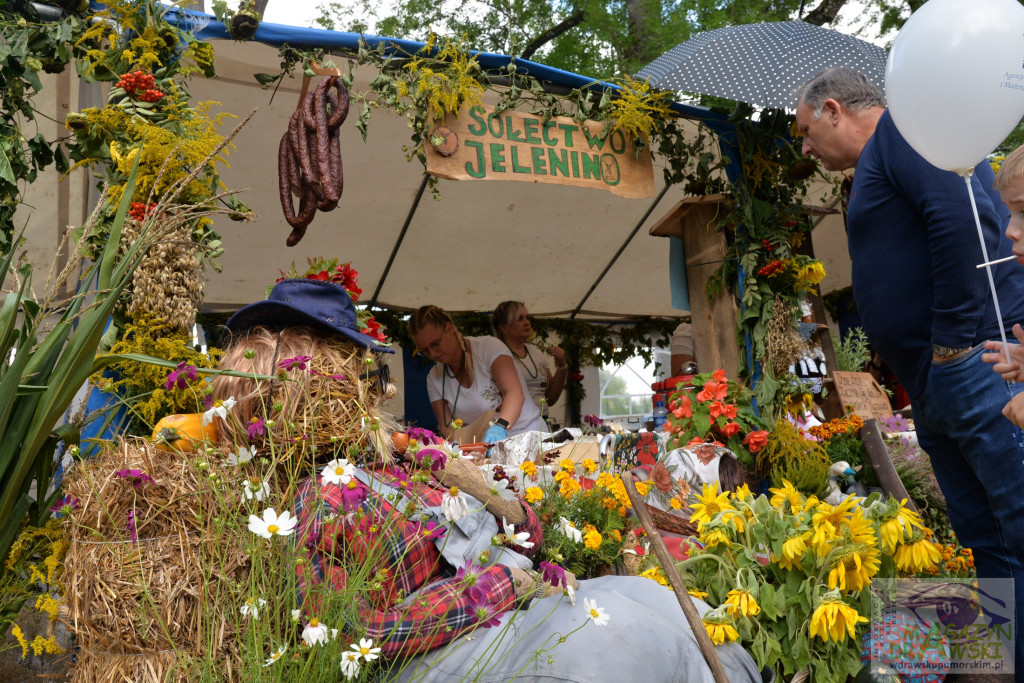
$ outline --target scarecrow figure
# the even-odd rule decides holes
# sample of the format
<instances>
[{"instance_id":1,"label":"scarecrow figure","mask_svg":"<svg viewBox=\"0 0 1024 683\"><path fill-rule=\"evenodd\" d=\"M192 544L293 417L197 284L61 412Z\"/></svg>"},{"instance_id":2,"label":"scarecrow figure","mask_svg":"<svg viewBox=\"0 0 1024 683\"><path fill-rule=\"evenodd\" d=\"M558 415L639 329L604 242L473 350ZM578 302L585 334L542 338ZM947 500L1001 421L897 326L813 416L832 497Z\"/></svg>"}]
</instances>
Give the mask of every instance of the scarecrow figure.
<instances>
[{"instance_id":1,"label":"scarecrow figure","mask_svg":"<svg viewBox=\"0 0 1024 683\"><path fill-rule=\"evenodd\" d=\"M712 676L670 590L646 578L614 576L578 582L561 568L543 562L536 573L532 558L543 542L541 524L532 509L497 482L488 482L473 462L450 453L442 440L426 430L409 430L409 447L400 450L391 436L392 419L381 411L381 404L394 393L384 360L391 351L360 330L352 295L336 282L289 279L278 282L267 300L243 308L229 320L222 368L275 377L271 381L221 376L214 381L214 399L233 405L221 438L245 443L249 425L265 426L264 450L273 444L285 470L310 473L297 483L293 507L298 521L296 541L309 557L298 566L297 597L303 621L326 620L342 628L348 638L370 638L382 655L374 664L384 680L466 680L623 681L642 671L648 679L660 681L712 681ZM731 681L761 681L753 659L736 643L717 648ZM328 614L332 597L362 580L369 588L356 593L355 604ZM701 613L709 606L695 600Z\"/></svg>"}]
</instances>

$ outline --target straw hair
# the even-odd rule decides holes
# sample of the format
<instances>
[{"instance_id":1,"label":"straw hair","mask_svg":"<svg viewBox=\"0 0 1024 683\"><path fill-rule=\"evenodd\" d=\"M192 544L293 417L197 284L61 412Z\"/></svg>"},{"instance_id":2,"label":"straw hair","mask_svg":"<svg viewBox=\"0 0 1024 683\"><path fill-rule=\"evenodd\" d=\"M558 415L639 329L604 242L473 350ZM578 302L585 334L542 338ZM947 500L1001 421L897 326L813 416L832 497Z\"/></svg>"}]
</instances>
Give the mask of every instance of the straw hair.
<instances>
[{"instance_id":1,"label":"straw hair","mask_svg":"<svg viewBox=\"0 0 1024 683\"><path fill-rule=\"evenodd\" d=\"M995 177L994 186L994 190L1001 191L1007 189L1009 185L1013 183L1024 176L1024 146L1020 146L1009 154L1001 164L998 172Z\"/></svg>"},{"instance_id":2,"label":"straw hair","mask_svg":"<svg viewBox=\"0 0 1024 683\"><path fill-rule=\"evenodd\" d=\"M223 423L219 434L225 447L232 448L248 442L248 427L254 418L273 421L268 433L276 445L294 443L299 437L315 458L325 449L337 450L339 446L363 442L367 420L377 420L380 427L377 431L386 436L382 457L386 460L390 458L390 434L396 427L394 420L381 412L381 405L398 392L392 383L382 395L376 375L366 382L366 372L375 368L380 356L339 335L330 336L306 327L293 327L275 331L257 327L232 339L221 360L219 368L276 378L257 380L244 377L218 376L213 381L213 399L220 402L232 397L236 400L232 418ZM310 356L306 370L285 370L280 367L284 360Z\"/></svg>"},{"instance_id":3,"label":"straw hair","mask_svg":"<svg viewBox=\"0 0 1024 683\"><path fill-rule=\"evenodd\" d=\"M506 328L514 323L525 305L522 301L506 301L499 304L495 309L492 315L491 322L492 328L496 336L503 341L506 339L502 328Z\"/></svg>"},{"instance_id":4,"label":"straw hair","mask_svg":"<svg viewBox=\"0 0 1024 683\"><path fill-rule=\"evenodd\" d=\"M223 662L226 671L238 669L234 614L225 614L210 597L232 591L231 584L247 580L249 562L241 544L217 544L214 518L236 513L238 494L232 490L215 490L181 454L158 451L143 440L124 441L73 468L66 479L65 493L81 502L68 531L69 546L65 560L66 621L81 646L71 680L84 682L145 681L189 681L188 660L205 654ZM116 471L137 469L154 479L136 489ZM129 512L134 509L138 541L133 542L126 527ZM216 567L211 564L211 544L216 544ZM219 466L211 461L208 472L219 471Z\"/></svg>"}]
</instances>

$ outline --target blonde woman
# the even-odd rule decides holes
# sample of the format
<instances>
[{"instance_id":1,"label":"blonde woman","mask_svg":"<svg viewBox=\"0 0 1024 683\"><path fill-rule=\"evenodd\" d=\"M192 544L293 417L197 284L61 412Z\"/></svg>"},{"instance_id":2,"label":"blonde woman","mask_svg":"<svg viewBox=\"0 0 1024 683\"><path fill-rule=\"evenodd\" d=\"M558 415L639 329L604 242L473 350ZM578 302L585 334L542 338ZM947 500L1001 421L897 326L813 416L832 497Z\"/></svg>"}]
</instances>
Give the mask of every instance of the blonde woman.
<instances>
[{"instance_id":1,"label":"blonde woman","mask_svg":"<svg viewBox=\"0 0 1024 683\"><path fill-rule=\"evenodd\" d=\"M531 400L527 400L527 387L517 372L510 350L500 341L491 336L465 337L458 331L449 315L437 306L424 306L417 310L408 320L408 328L418 352L436 363L427 378L428 395L442 435L449 436L453 430L452 423L457 419L468 424L490 410L495 412L494 422L483 437L487 444L529 431L540 431L543 427L539 407Z\"/></svg>"},{"instance_id":2,"label":"blonde woman","mask_svg":"<svg viewBox=\"0 0 1024 683\"><path fill-rule=\"evenodd\" d=\"M497 306L492 315L492 326L498 339L504 342L516 361L516 368L534 402L540 405L542 398L547 406L553 405L560 398L567 376L567 364L564 350L557 346L550 346L543 349L528 341L535 335L525 303L518 301L505 301ZM550 367L550 360L554 360L554 371Z\"/></svg>"}]
</instances>

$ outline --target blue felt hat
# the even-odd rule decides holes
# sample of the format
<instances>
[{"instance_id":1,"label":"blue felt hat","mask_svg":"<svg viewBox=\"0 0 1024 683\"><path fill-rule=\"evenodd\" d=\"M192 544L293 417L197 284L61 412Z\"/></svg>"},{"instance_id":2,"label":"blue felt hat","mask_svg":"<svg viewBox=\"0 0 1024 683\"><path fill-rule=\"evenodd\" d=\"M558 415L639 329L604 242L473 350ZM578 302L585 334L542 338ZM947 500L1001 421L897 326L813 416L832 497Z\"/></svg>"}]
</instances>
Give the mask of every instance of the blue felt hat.
<instances>
[{"instance_id":1,"label":"blue felt hat","mask_svg":"<svg viewBox=\"0 0 1024 683\"><path fill-rule=\"evenodd\" d=\"M247 305L235 313L225 325L225 332L232 335L242 334L257 326L275 329L287 327L306 326L330 334L342 335L359 346L383 353L395 352L359 330L356 310L350 294L339 284L328 281L298 278L281 280L276 284L266 300Z\"/></svg>"}]
</instances>

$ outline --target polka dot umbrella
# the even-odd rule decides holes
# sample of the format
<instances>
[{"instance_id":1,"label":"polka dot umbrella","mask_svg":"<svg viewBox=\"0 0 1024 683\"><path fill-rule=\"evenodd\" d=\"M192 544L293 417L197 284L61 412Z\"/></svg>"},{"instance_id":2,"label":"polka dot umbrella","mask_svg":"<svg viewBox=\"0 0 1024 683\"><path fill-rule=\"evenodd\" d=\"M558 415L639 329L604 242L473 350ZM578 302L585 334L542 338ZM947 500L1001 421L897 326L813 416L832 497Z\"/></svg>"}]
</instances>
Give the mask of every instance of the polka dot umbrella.
<instances>
[{"instance_id":1,"label":"polka dot umbrella","mask_svg":"<svg viewBox=\"0 0 1024 683\"><path fill-rule=\"evenodd\" d=\"M779 108L795 108L797 93L801 86L819 71L832 66L847 66L862 72L883 91L887 54L883 48L837 31L801 21L784 21L731 26L700 33L671 49L641 69L635 76L641 79L650 77L650 84L662 89L719 96L760 106Z\"/></svg>"}]
</instances>

